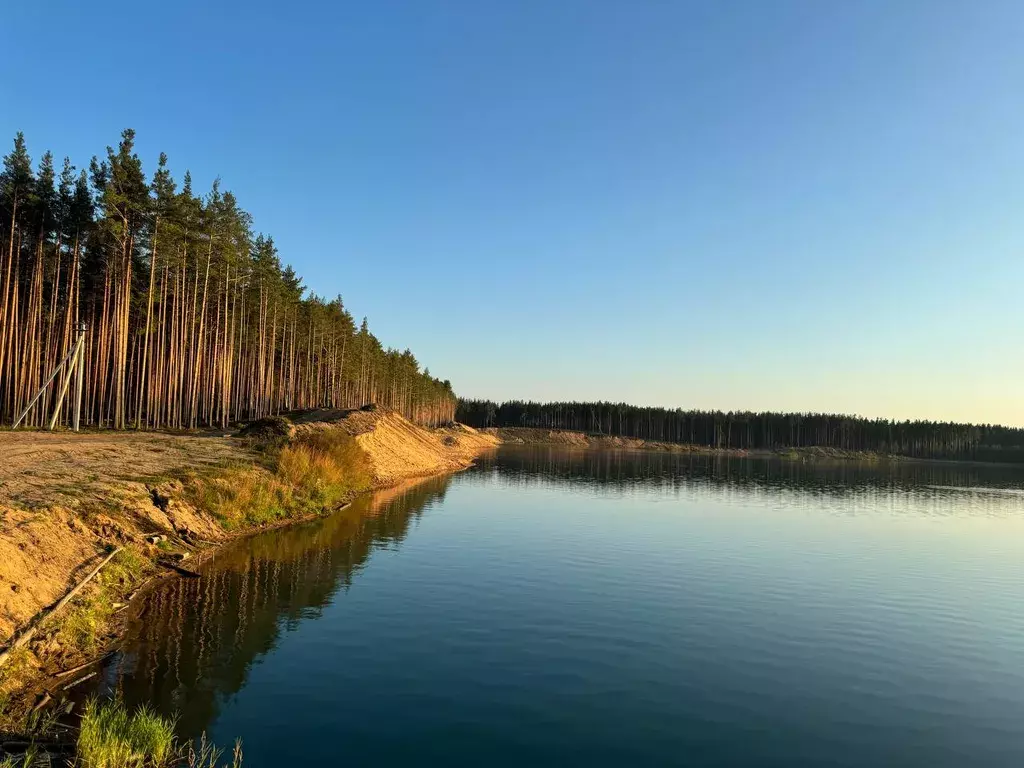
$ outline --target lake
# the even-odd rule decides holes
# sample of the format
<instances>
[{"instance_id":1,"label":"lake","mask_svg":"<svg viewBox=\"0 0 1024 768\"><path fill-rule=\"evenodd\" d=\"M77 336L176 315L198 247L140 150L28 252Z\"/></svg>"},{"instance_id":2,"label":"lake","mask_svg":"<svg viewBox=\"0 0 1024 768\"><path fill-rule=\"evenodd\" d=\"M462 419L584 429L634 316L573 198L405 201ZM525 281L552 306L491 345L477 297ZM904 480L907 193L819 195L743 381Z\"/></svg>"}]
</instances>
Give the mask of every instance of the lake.
<instances>
[{"instance_id":1,"label":"lake","mask_svg":"<svg viewBox=\"0 0 1024 768\"><path fill-rule=\"evenodd\" d=\"M164 713L176 713L185 736L203 732L228 749L241 736L248 767L294 765L609 765L805 766L816 765L996 766L1024 764L1024 472L1004 467L927 464L817 464L642 452L593 452L541 447L504 447L469 471L368 496L333 516L235 542L203 569L203 578L165 583L151 594L104 686L121 689L129 703L152 702Z\"/></svg>"}]
</instances>

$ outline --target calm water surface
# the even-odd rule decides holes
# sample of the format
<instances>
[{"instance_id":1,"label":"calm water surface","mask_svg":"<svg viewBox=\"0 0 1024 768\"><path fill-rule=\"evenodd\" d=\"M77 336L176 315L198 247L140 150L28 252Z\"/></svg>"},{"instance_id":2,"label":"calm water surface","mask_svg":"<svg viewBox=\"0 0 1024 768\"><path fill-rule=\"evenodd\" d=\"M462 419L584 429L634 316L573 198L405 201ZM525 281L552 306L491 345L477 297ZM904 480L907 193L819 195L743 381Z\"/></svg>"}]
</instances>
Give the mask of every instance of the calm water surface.
<instances>
[{"instance_id":1,"label":"calm water surface","mask_svg":"<svg viewBox=\"0 0 1024 768\"><path fill-rule=\"evenodd\" d=\"M178 712L184 734L206 732L224 746L242 737L248 766L317 765L806 765L1007 766L1024 764L1024 476L1008 469L907 464L874 467L695 458L659 454L504 448L468 472L377 495L327 519L250 539L222 552L201 579L170 582L153 595L106 684L121 687L129 702L152 701L166 713Z\"/></svg>"}]
</instances>

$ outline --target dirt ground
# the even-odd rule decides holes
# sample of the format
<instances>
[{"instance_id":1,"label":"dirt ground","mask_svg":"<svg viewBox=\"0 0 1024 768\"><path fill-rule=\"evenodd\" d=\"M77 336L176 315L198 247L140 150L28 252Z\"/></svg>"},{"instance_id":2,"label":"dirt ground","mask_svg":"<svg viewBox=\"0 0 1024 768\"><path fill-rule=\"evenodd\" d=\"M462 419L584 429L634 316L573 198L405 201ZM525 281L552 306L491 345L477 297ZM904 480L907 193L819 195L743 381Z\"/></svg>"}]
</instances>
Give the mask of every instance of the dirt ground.
<instances>
[{"instance_id":1,"label":"dirt ground","mask_svg":"<svg viewBox=\"0 0 1024 768\"><path fill-rule=\"evenodd\" d=\"M195 437L150 433L0 432L0 634L5 636L63 594L100 558L106 547L140 539L147 533L181 530L202 531L207 538L217 536L217 528L211 521L180 505L165 502L163 508L154 501L153 491L177 472L252 459L242 446L222 436Z\"/></svg>"},{"instance_id":2,"label":"dirt ground","mask_svg":"<svg viewBox=\"0 0 1024 768\"><path fill-rule=\"evenodd\" d=\"M240 444L222 435L185 436L156 433L101 432L89 433L6 431L0 433L0 508L30 509L54 506L76 508L95 503L108 503L124 496L134 497L138 492L147 493L145 486L185 468L197 468L248 459L248 455Z\"/></svg>"}]
</instances>

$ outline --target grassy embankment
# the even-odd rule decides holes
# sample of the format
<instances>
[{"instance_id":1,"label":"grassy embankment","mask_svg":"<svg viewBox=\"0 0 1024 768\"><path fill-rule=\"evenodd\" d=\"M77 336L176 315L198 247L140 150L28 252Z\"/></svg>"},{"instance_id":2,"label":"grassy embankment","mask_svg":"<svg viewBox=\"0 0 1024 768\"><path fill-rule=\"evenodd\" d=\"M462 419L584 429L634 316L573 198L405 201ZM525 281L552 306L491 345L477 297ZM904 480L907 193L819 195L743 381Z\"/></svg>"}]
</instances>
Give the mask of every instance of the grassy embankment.
<instances>
[{"instance_id":1,"label":"grassy embankment","mask_svg":"<svg viewBox=\"0 0 1024 768\"><path fill-rule=\"evenodd\" d=\"M353 437L339 429L300 433L290 438L262 435L247 440L251 462L229 462L219 466L183 470L165 479L177 492L176 502L212 517L224 531L235 534L333 510L372 485L370 462ZM136 540L126 518L110 523L115 532L110 545L121 545L121 550L96 578L93 586L52 621L48 635L61 635L61 646L85 653L95 652L103 634L101 630L112 614L122 607L124 598L154 573L157 564L167 553L186 548L167 530L153 545ZM19 665L14 657L0 671L0 697L6 682ZM79 515L86 524L102 517L92 508ZM27 648L14 655L27 656Z\"/></svg>"},{"instance_id":2,"label":"grassy embankment","mask_svg":"<svg viewBox=\"0 0 1024 768\"><path fill-rule=\"evenodd\" d=\"M250 441L260 460L256 464L227 466L215 472L188 477L186 497L195 507L211 512L226 531L266 526L335 509L357 494L372 487L372 474L369 459L350 435L339 429L303 432L288 438L282 429L270 428Z\"/></svg>"}]
</instances>

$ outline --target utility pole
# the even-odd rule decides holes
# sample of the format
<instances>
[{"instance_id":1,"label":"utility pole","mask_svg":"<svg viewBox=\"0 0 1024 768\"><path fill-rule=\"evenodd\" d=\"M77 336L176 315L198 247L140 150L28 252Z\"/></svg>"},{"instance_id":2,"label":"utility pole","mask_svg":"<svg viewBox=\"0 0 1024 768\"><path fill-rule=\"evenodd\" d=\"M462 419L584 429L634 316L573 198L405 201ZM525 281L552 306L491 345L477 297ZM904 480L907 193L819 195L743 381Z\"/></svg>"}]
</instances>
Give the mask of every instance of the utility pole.
<instances>
[{"instance_id":1,"label":"utility pole","mask_svg":"<svg viewBox=\"0 0 1024 768\"><path fill-rule=\"evenodd\" d=\"M73 422L73 431L78 432L80 427L80 421L83 387L85 371L84 364L84 355L85 357L84 344L85 334L87 327L85 321L77 323L77 329L79 336L81 349L78 356L78 360L76 382L76 389Z\"/></svg>"},{"instance_id":2,"label":"utility pole","mask_svg":"<svg viewBox=\"0 0 1024 768\"><path fill-rule=\"evenodd\" d=\"M48 427L52 431L56 425L61 415L64 399L67 394L72 378L78 378L79 387L75 389L79 389L81 381L81 364L84 354L84 323L79 322L77 327L78 333L69 365L58 395Z\"/></svg>"},{"instance_id":3,"label":"utility pole","mask_svg":"<svg viewBox=\"0 0 1024 768\"><path fill-rule=\"evenodd\" d=\"M36 403L43 395L60 372L67 366L48 426L50 430L54 429L60 415L62 405L73 377L77 371L76 400L74 419L74 430L78 431L79 424L82 386L84 377L84 347L86 324L80 321L76 329L78 333L76 341L68 355L55 367L46 381L12 425L12 429L17 427Z\"/></svg>"}]
</instances>

